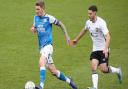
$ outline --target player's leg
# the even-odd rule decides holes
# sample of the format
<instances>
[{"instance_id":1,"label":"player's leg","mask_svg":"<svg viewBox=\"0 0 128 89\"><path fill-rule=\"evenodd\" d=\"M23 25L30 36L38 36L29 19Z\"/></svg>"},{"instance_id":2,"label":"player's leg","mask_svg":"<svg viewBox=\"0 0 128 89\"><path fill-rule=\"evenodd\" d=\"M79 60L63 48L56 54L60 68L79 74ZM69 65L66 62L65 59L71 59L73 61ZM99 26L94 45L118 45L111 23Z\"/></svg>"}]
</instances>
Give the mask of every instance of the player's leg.
<instances>
[{"instance_id":1,"label":"player's leg","mask_svg":"<svg viewBox=\"0 0 128 89\"><path fill-rule=\"evenodd\" d=\"M45 47L41 48L40 52L41 56L39 61L40 71L40 86L35 89L43 89L44 87L44 85L46 77L46 66L47 60L49 56L50 52L49 50L50 50L51 45L46 45L48 46L43 46Z\"/></svg>"},{"instance_id":2,"label":"player's leg","mask_svg":"<svg viewBox=\"0 0 128 89\"><path fill-rule=\"evenodd\" d=\"M86 89L98 89L98 78L97 67L99 63L100 62L96 59L92 59L91 62L92 75L92 79L93 87L89 87Z\"/></svg>"},{"instance_id":3,"label":"player's leg","mask_svg":"<svg viewBox=\"0 0 128 89\"><path fill-rule=\"evenodd\" d=\"M112 73L116 73L118 77L119 81L119 83L122 83L122 72L121 67L117 68L112 66L109 66L110 72Z\"/></svg>"},{"instance_id":4,"label":"player's leg","mask_svg":"<svg viewBox=\"0 0 128 89\"><path fill-rule=\"evenodd\" d=\"M45 68L46 61L46 57L42 55L41 56L39 61L40 73L40 87L43 89L44 88L44 84L46 77L46 66Z\"/></svg>"},{"instance_id":5,"label":"player's leg","mask_svg":"<svg viewBox=\"0 0 128 89\"><path fill-rule=\"evenodd\" d=\"M101 55L100 64L100 70L104 73L116 73L118 76L120 84L122 81L122 73L121 68L117 68L112 66L108 66L109 57L108 55L108 58L105 58L104 53L102 57Z\"/></svg>"},{"instance_id":6,"label":"player's leg","mask_svg":"<svg viewBox=\"0 0 128 89\"><path fill-rule=\"evenodd\" d=\"M106 73L110 73L110 70L108 66L107 67L107 63L101 63L99 66L101 72Z\"/></svg>"},{"instance_id":7,"label":"player's leg","mask_svg":"<svg viewBox=\"0 0 128 89\"><path fill-rule=\"evenodd\" d=\"M48 68L52 74L58 78L59 79L63 81L66 81L66 79L69 84L70 80L71 79L69 79L64 75L65 74L56 69L56 68L54 64L50 64L49 63Z\"/></svg>"},{"instance_id":8,"label":"player's leg","mask_svg":"<svg viewBox=\"0 0 128 89\"><path fill-rule=\"evenodd\" d=\"M73 89L77 89L76 85L75 84L69 77L65 76L63 72L62 72L57 69L56 68L54 64L52 64L54 63L50 64L49 63L48 68L52 74L58 78L60 80L67 82Z\"/></svg>"},{"instance_id":9,"label":"player's leg","mask_svg":"<svg viewBox=\"0 0 128 89\"><path fill-rule=\"evenodd\" d=\"M100 65L100 70L104 73L116 73L118 77L120 84L122 81L122 72L120 67L118 68L110 66L106 66L108 65L105 63L101 64Z\"/></svg>"},{"instance_id":10,"label":"player's leg","mask_svg":"<svg viewBox=\"0 0 128 89\"><path fill-rule=\"evenodd\" d=\"M96 89L98 89L98 78L97 67L99 63L100 62L96 59L92 59L91 63L92 73L92 79L93 87Z\"/></svg>"},{"instance_id":11,"label":"player's leg","mask_svg":"<svg viewBox=\"0 0 128 89\"><path fill-rule=\"evenodd\" d=\"M47 48L47 52L44 53L47 54L47 64L46 65L52 74L54 75L59 79L65 81L70 82L70 78L69 80L63 73L56 69L56 68L53 61L52 57L53 49L52 45L48 45Z\"/></svg>"},{"instance_id":12,"label":"player's leg","mask_svg":"<svg viewBox=\"0 0 128 89\"><path fill-rule=\"evenodd\" d=\"M98 89L98 76L97 69L99 62L98 58L100 57L96 54L98 54L98 51L94 51L96 52L92 52L90 56L91 63L92 75L92 79L93 87L88 87L88 89Z\"/></svg>"},{"instance_id":13,"label":"player's leg","mask_svg":"<svg viewBox=\"0 0 128 89\"><path fill-rule=\"evenodd\" d=\"M39 86L36 86L35 89L43 89L44 87L44 85L46 77L46 70L45 66L46 62L46 56L45 58L42 54L39 60L40 74L40 82Z\"/></svg>"}]
</instances>

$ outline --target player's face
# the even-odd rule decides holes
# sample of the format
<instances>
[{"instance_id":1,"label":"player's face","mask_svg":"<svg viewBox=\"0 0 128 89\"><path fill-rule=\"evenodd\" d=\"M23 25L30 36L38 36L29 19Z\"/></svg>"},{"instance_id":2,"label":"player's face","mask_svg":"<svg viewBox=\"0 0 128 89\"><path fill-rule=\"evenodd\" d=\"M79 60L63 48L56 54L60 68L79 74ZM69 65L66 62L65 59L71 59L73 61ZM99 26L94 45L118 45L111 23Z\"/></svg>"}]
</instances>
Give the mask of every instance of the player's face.
<instances>
[{"instance_id":1,"label":"player's face","mask_svg":"<svg viewBox=\"0 0 128 89\"><path fill-rule=\"evenodd\" d=\"M89 18L91 21L95 20L96 14L96 12L91 10L88 10L88 14Z\"/></svg>"},{"instance_id":2,"label":"player's face","mask_svg":"<svg viewBox=\"0 0 128 89\"><path fill-rule=\"evenodd\" d=\"M44 14L44 10L39 6L35 6L36 13L38 16L42 16Z\"/></svg>"}]
</instances>

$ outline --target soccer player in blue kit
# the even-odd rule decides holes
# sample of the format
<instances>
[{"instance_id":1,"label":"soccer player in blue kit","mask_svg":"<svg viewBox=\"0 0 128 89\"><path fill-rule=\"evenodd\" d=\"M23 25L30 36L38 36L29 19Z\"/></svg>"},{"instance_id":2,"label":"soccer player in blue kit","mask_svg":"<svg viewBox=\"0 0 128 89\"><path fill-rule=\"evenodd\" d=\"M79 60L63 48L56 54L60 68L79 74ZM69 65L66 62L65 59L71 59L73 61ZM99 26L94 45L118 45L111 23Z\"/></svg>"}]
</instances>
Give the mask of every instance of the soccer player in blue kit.
<instances>
[{"instance_id":1,"label":"soccer player in blue kit","mask_svg":"<svg viewBox=\"0 0 128 89\"><path fill-rule=\"evenodd\" d=\"M45 5L44 1L40 0L37 0L36 4L35 2L35 7L36 15L34 16L33 27L32 25L31 30L33 33L37 33L39 45L40 53L41 55L39 60L40 72L40 82L39 86L35 87L35 89L43 89L44 87L44 85L46 77L46 68L48 68L51 73L59 79L68 83L72 88L73 89L77 89L77 87L73 81L73 80L66 76L59 70L55 67L52 57L53 50L52 41L52 24L53 24L61 28L66 38L67 43L68 43L70 39L67 33L66 29L64 25L61 21L58 20L54 17L50 15L45 13Z\"/></svg>"}]
</instances>

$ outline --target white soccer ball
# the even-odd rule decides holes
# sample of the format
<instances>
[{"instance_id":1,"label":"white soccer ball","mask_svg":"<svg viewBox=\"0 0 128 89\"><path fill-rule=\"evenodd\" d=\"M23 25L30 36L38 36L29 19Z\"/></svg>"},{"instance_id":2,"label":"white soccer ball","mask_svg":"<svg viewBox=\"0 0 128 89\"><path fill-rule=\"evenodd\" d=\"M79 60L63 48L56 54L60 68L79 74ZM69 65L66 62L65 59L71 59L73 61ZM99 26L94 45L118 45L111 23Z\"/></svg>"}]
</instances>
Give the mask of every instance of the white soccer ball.
<instances>
[{"instance_id":1,"label":"white soccer ball","mask_svg":"<svg viewBox=\"0 0 128 89\"><path fill-rule=\"evenodd\" d=\"M30 81L27 81L25 85L25 89L35 89L35 85L34 82Z\"/></svg>"}]
</instances>

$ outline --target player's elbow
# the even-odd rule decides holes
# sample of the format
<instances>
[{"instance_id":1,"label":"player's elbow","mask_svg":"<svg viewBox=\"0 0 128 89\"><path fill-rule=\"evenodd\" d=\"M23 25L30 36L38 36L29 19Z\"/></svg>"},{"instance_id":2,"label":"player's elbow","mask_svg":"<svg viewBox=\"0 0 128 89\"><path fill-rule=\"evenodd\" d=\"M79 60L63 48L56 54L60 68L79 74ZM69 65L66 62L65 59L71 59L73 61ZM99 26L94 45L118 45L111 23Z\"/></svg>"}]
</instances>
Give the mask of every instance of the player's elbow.
<instances>
[{"instance_id":1,"label":"player's elbow","mask_svg":"<svg viewBox=\"0 0 128 89\"><path fill-rule=\"evenodd\" d=\"M57 25L61 27L63 26L63 23L60 21L59 20Z\"/></svg>"},{"instance_id":2,"label":"player's elbow","mask_svg":"<svg viewBox=\"0 0 128 89\"><path fill-rule=\"evenodd\" d=\"M107 35L106 34L106 39L110 40L111 37L109 31Z\"/></svg>"}]
</instances>

